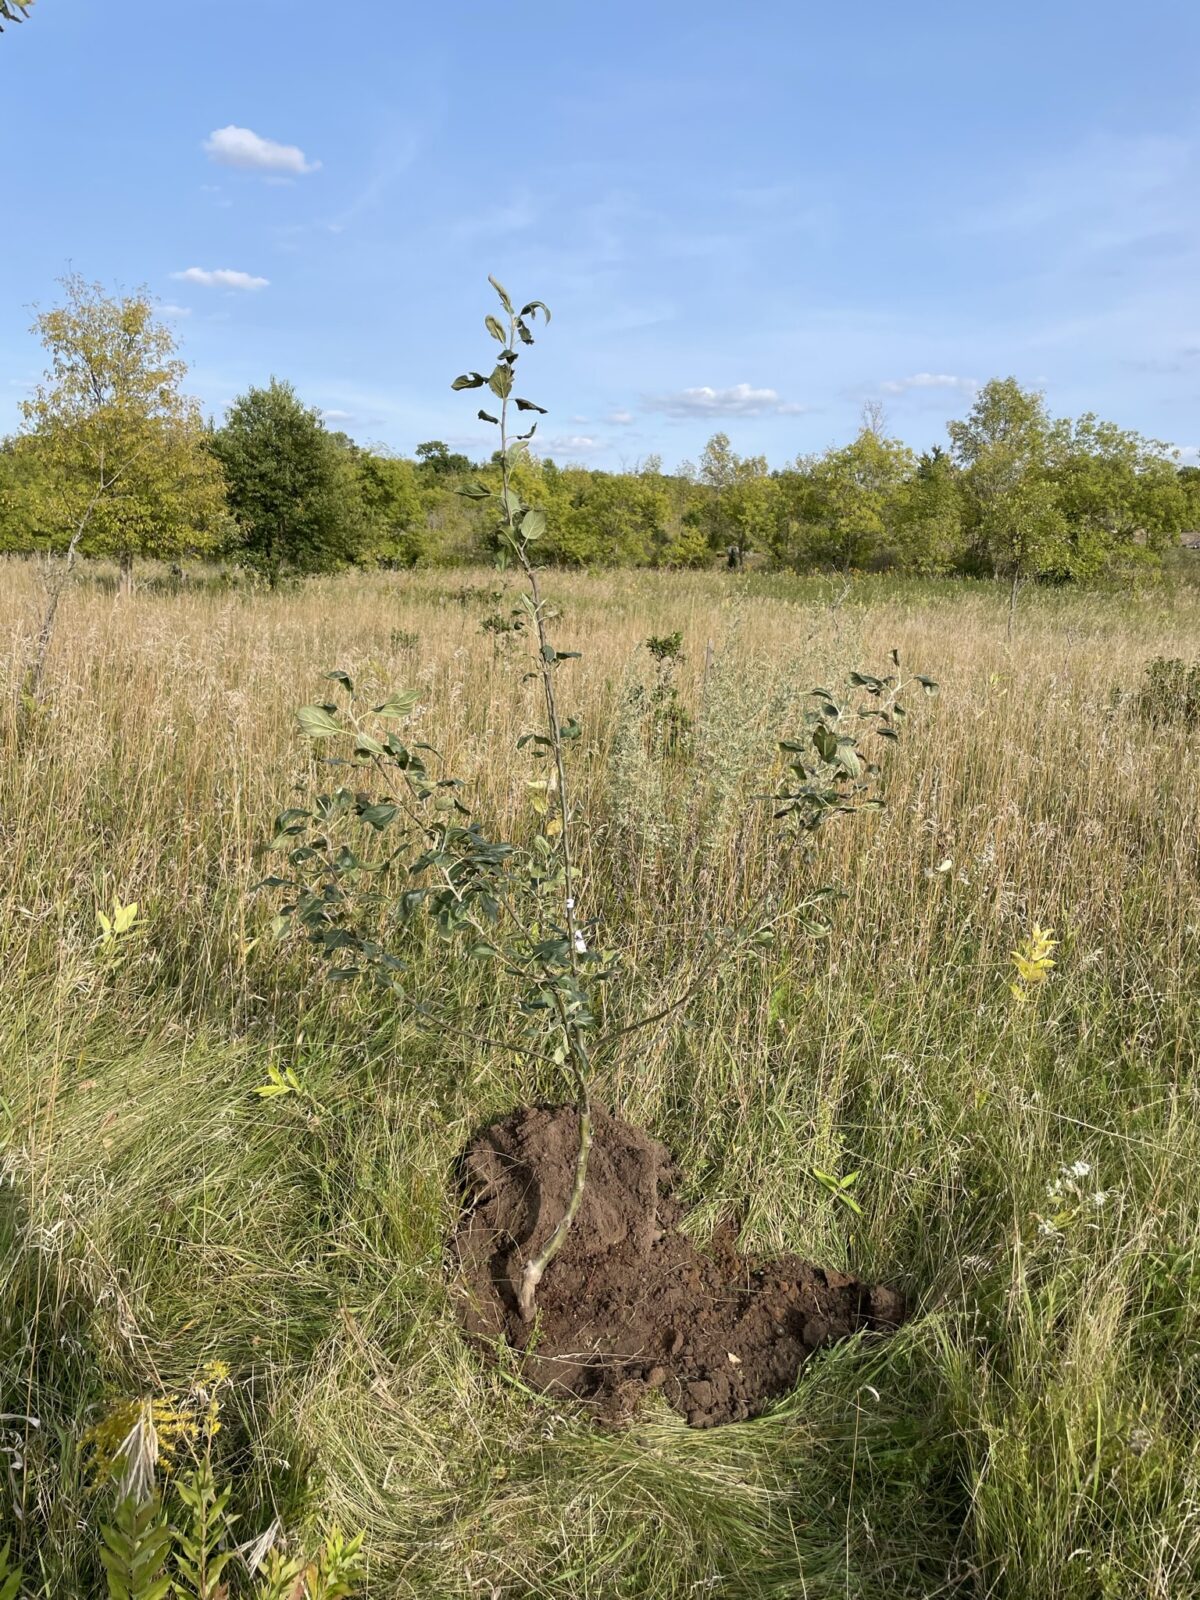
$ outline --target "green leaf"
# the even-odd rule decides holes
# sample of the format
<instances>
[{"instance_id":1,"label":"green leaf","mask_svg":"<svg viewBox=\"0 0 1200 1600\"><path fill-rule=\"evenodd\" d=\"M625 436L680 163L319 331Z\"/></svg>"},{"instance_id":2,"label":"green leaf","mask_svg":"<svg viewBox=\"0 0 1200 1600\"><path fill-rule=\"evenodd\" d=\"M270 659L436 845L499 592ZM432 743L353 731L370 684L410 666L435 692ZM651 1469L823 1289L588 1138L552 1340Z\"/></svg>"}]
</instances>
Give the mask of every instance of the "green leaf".
<instances>
[{"instance_id":1,"label":"green leaf","mask_svg":"<svg viewBox=\"0 0 1200 1600\"><path fill-rule=\"evenodd\" d=\"M532 345L534 341L532 334L524 321L518 317L516 324L517 333L522 343L528 345Z\"/></svg>"},{"instance_id":2,"label":"green leaf","mask_svg":"<svg viewBox=\"0 0 1200 1600\"><path fill-rule=\"evenodd\" d=\"M862 764L852 739L845 738L837 740L836 759L838 763L851 778L859 778L862 774Z\"/></svg>"},{"instance_id":3,"label":"green leaf","mask_svg":"<svg viewBox=\"0 0 1200 1600\"><path fill-rule=\"evenodd\" d=\"M14 1564L10 1557L11 1540L7 1540L0 1550L0 1600L18 1600L23 1584L24 1578L22 1569Z\"/></svg>"},{"instance_id":4,"label":"green leaf","mask_svg":"<svg viewBox=\"0 0 1200 1600\"><path fill-rule=\"evenodd\" d=\"M520 317L532 317L540 309L548 326L551 319L550 309L541 300L534 300L523 306L520 313Z\"/></svg>"},{"instance_id":5,"label":"green leaf","mask_svg":"<svg viewBox=\"0 0 1200 1600\"><path fill-rule=\"evenodd\" d=\"M505 289L493 275L489 274L488 281L496 291L503 307L507 313L512 314L513 310L512 304L509 295Z\"/></svg>"},{"instance_id":6,"label":"green leaf","mask_svg":"<svg viewBox=\"0 0 1200 1600\"><path fill-rule=\"evenodd\" d=\"M546 527L546 515L543 509L532 507L524 512L520 524L520 531L522 538L528 542L536 540L544 534Z\"/></svg>"},{"instance_id":7,"label":"green leaf","mask_svg":"<svg viewBox=\"0 0 1200 1600\"><path fill-rule=\"evenodd\" d=\"M297 709L296 718L303 732L310 738L318 739L336 736L346 732L323 705L308 705Z\"/></svg>"},{"instance_id":8,"label":"green leaf","mask_svg":"<svg viewBox=\"0 0 1200 1600\"><path fill-rule=\"evenodd\" d=\"M482 374L473 371L456 377L451 384L452 390L460 390L481 387L487 381Z\"/></svg>"},{"instance_id":9,"label":"green leaf","mask_svg":"<svg viewBox=\"0 0 1200 1600\"><path fill-rule=\"evenodd\" d=\"M383 703L373 708L376 715L401 717L409 715L419 701L419 690L411 689L392 693Z\"/></svg>"},{"instance_id":10,"label":"green leaf","mask_svg":"<svg viewBox=\"0 0 1200 1600\"><path fill-rule=\"evenodd\" d=\"M922 686L924 691L927 695L934 696L938 694L940 685L934 680L921 674L916 674L915 678Z\"/></svg>"},{"instance_id":11,"label":"green leaf","mask_svg":"<svg viewBox=\"0 0 1200 1600\"><path fill-rule=\"evenodd\" d=\"M507 333L497 318L489 313L485 318L485 326L488 332L504 347L507 343Z\"/></svg>"},{"instance_id":12,"label":"green leaf","mask_svg":"<svg viewBox=\"0 0 1200 1600\"><path fill-rule=\"evenodd\" d=\"M548 414L547 409L535 403L523 398L518 397L514 399L518 410L523 412L532 411L542 415Z\"/></svg>"},{"instance_id":13,"label":"green leaf","mask_svg":"<svg viewBox=\"0 0 1200 1600\"><path fill-rule=\"evenodd\" d=\"M391 802L379 802L364 806L358 814L377 831L381 831L391 824L400 813L399 807Z\"/></svg>"},{"instance_id":14,"label":"green leaf","mask_svg":"<svg viewBox=\"0 0 1200 1600\"><path fill-rule=\"evenodd\" d=\"M511 367L502 363L496 366L487 382L490 389L501 399L505 399L511 394L513 383L513 373Z\"/></svg>"},{"instance_id":15,"label":"green leaf","mask_svg":"<svg viewBox=\"0 0 1200 1600\"><path fill-rule=\"evenodd\" d=\"M478 419L494 424L498 424L499 420L497 417L480 408L477 414Z\"/></svg>"},{"instance_id":16,"label":"green leaf","mask_svg":"<svg viewBox=\"0 0 1200 1600\"><path fill-rule=\"evenodd\" d=\"M464 497L474 499L486 499L492 497L492 491L480 483L475 483L457 488L454 492Z\"/></svg>"},{"instance_id":17,"label":"green leaf","mask_svg":"<svg viewBox=\"0 0 1200 1600\"><path fill-rule=\"evenodd\" d=\"M372 736L362 732L358 732L355 737L354 751L356 755L382 756L386 754L384 746Z\"/></svg>"}]
</instances>

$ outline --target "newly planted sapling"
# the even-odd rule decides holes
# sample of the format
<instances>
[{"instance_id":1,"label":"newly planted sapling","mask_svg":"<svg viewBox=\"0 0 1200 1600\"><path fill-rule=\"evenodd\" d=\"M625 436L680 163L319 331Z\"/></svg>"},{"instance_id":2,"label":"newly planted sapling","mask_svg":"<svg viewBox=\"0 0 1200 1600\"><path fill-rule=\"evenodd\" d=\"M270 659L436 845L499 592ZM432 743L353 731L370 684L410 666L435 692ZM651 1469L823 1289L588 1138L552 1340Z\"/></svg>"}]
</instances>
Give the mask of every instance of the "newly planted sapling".
<instances>
[{"instance_id":1,"label":"newly planted sapling","mask_svg":"<svg viewBox=\"0 0 1200 1600\"><path fill-rule=\"evenodd\" d=\"M454 390L486 390L491 398L477 416L499 431L499 484L469 483L461 492L494 508L498 564L520 573L519 615L529 626L511 632L529 642L540 701L539 725L518 737L517 749L538 766L526 785L533 825L520 839L503 839L470 812L462 779L435 773L432 747L410 739L403 728L418 704L416 691L393 694L371 707L345 671L328 673L338 699L300 708L299 726L346 776L307 804L280 813L271 844L287 866L264 883L283 895L276 930L296 927L328 961L331 977L370 979L397 1002L413 1024L559 1068L569 1080L579 1128L574 1177L564 1212L539 1250L521 1263L515 1290L521 1316L532 1320L538 1286L575 1222L584 1193L592 1135L591 1070L597 1056L681 1009L731 958L769 945L784 920L806 927L804 913L824 896L818 892L787 907L759 906L745 924L704 940L707 956L663 1005L631 1021L604 1028L604 985L622 972L618 952L602 947L580 875L576 832L587 824L572 802L571 766L583 729L559 707L560 674L580 653L557 648L536 557L546 513L522 500L511 471L546 408L517 392L517 364L551 314L540 300L515 307L504 287L491 278L503 314L486 316L485 327L500 348L491 372L470 371L453 380ZM859 759L850 716L821 689L818 710L793 768L803 784L781 790L779 816L795 816L810 834L832 815L861 808L871 769ZM487 963L494 978L492 998L478 1010L437 1003L422 983L429 937L446 942L464 963ZM856 684L881 703L868 713L881 732L894 733L903 713L895 680L856 675ZM665 685L682 640L669 636L649 642ZM536 418L524 432L509 429L513 411Z\"/></svg>"},{"instance_id":2,"label":"newly planted sapling","mask_svg":"<svg viewBox=\"0 0 1200 1600\"><path fill-rule=\"evenodd\" d=\"M538 1282L569 1232L581 1202L591 1140L589 1032L596 1026L595 986L609 973L609 956L591 947L594 931L578 909L567 748L581 737L578 722L560 717L555 686L560 665L579 654L555 648L531 550L546 528L544 511L525 505L512 482L512 460L537 427L510 434L511 412L544 414L545 408L515 392L518 345L531 346L538 316L548 323L551 314L540 300L515 308L505 290L493 280L504 317L487 316L484 326L502 347L490 375L472 371L454 380L455 390L487 388L497 406L478 415L499 430L500 489L472 483L462 492L495 505L501 564L515 563L525 580L519 611L532 627L543 710L541 726L522 735L517 746L544 763L543 776L528 785L536 823L532 840L522 845L493 837L470 815L459 779L431 774L426 744L407 745L393 723L413 711L416 694L393 696L373 708L370 727L348 674L331 672L346 701L303 707L297 717L309 737L349 745L348 764L368 772L373 789L340 787L319 796L310 809L293 808L278 817L273 845L286 852L292 875L271 877L267 884L290 892L279 916L293 919L332 962L334 977L368 976L403 1000L412 1019L433 1029L557 1064L572 1081L579 1131L576 1174L568 1206L543 1248L523 1265L517 1294L523 1315L531 1319ZM506 1037L496 1038L486 1018L447 1015L408 992L409 953L422 920L459 948L465 960L492 962L512 1002ZM364 824L383 855L371 862L338 838L353 823ZM406 888L393 890L396 869L402 869Z\"/></svg>"}]
</instances>

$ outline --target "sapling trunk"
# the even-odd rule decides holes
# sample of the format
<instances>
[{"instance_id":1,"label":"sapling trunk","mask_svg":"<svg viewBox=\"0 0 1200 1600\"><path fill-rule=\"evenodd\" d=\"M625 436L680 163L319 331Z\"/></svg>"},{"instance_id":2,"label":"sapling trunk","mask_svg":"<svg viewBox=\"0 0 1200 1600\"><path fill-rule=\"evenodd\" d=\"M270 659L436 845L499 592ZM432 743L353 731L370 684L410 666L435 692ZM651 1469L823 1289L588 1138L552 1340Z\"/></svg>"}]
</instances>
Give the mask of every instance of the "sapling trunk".
<instances>
[{"instance_id":1,"label":"sapling trunk","mask_svg":"<svg viewBox=\"0 0 1200 1600\"><path fill-rule=\"evenodd\" d=\"M509 394L502 396L499 424L501 447L500 457L505 530L528 585L538 646L538 663L543 692L546 731L555 762L560 823L559 846L563 867L563 907L572 975L577 976L583 943L576 918L571 833L571 817L563 741L554 688L555 652L547 636L544 607L536 570L513 514L507 426ZM517 1297L522 1320L533 1320L536 1291L548 1265L559 1252L569 1234L582 1204L592 1135L592 1122L589 1090L590 1062L580 1023L569 1014L560 994L554 993L566 1049L565 1064L573 1082L578 1122L578 1141L572 1188L564 1212L539 1254L524 1265ZM510 311L508 347L513 349L517 340L517 317Z\"/></svg>"},{"instance_id":2,"label":"sapling trunk","mask_svg":"<svg viewBox=\"0 0 1200 1600\"><path fill-rule=\"evenodd\" d=\"M588 1160L592 1137L592 1120L587 1078L588 1062L586 1047L581 1038L573 1038L571 1060L575 1088L578 1120L578 1143L572 1189L562 1216L540 1252L524 1265L518 1293L518 1307L523 1320L532 1321L535 1311L535 1295L546 1268L562 1247L575 1221L582 1203L586 1182ZM584 1065L581 1071L575 1060L576 1050Z\"/></svg>"}]
</instances>

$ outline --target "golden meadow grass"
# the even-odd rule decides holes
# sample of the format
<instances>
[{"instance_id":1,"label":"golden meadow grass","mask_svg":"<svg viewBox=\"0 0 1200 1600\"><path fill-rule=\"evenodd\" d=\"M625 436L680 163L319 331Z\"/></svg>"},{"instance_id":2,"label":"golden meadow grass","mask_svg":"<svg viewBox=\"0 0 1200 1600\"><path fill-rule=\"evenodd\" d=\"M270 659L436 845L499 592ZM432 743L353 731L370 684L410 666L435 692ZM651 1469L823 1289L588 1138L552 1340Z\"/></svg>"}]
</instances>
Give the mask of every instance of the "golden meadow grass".
<instances>
[{"instance_id":1,"label":"golden meadow grass","mask_svg":"<svg viewBox=\"0 0 1200 1600\"><path fill-rule=\"evenodd\" d=\"M433 1041L359 991L331 991L300 950L273 944L253 848L315 769L292 716L334 666L369 684L421 689L417 725L484 812L520 829L530 768L513 744L537 714L517 644L494 644L480 623L513 603L489 570L332 578L276 595L151 585L126 602L89 574L64 599L43 720L22 729L14 690L41 592L35 567L11 563L0 592L1 1191L0 1410L41 1424L2 1423L10 1471L0 1521L52 1595L90 1594L99 1508L83 1482L78 1440L106 1396L148 1394L223 1359L234 1377L225 1459L249 1538L272 1520L367 1529L371 1595L836 1595L1175 1596L1200 1593L1198 983L1200 957L1200 742L1194 730L1145 723L1132 700L1149 656L1200 657L1200 597L1194 589L1028 594L1007 642L1003 597L989 585L855 582L716 575L550 574L560 646L584 652L562 675L562 704L586 729L577 794L589 819L583 897L630 953L630 1010L686 975L701 932L807 880L842 884L832 938L723 975L691 1009L604 1064L598 1095L669 1143L700 1227L732 1214L750 1248L793 1250L903 1286L918 1315L892 1342L848 1344L812 1363L776 1414L700 1435L663 1411L615 1434L523 1390L517 1368L486 1366L461 1343L441 1287L453 1160L472 1128L524 1098L564 1090L460 1039ZM888 810L830 828L811 868L787 853L756 790L807 690L857 667L883 671L890 649L943 685L884 761ZM645 638L683 631L680 693L695 725L686 755L656 757L632 729L627 686L652 674ZM1035 925L1055 930L1057 967L1024 1005L1013 1000L1011 952ZM448 1001L477 1005L488 983L431 951L426 979ZM98 941L114 899L140 906L136 927L115 952ZM258 1099L271 1062L293 1067L311 1099ZM860 1170L857 1219L814 1176Z\"/></svg>"}]
</instances>

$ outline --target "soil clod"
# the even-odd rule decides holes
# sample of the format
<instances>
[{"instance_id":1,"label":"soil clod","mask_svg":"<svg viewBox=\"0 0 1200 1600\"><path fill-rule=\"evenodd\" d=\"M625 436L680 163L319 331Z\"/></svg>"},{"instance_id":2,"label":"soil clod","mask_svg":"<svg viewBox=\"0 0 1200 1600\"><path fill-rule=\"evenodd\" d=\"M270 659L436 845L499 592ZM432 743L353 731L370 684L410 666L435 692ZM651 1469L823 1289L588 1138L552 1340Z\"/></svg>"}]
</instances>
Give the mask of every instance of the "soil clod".
<instances>
[{"instance_id":1,"label":"soil clod","mask_svg":"<svg viewBox=\"0 0 1200 1600\"><path fill-rule=\"evenodd\" d=\"M463 1326L470 1335L526 1351L522 1374L533 1386L591 1402L607 1416L628 1412L645 1390L658 1389L692 1426L704 1426L751 1417L792 1386L809 1353L863 1329L890 1330L904 1319L904 1302L898 1293L788 1256L759 1263L739 1253L731 1230L721 1229L703 1250L679 1230L684 1210L674 1195L675 1173L667 1149L637 1128L596 1109L587 1187L575 1226L539 1284L535 1322L522 1321L516 1301L522 1265L543 1245L565 1207L573 1178L578 1122L573 1108L524 1108L486 1129L470 1145L463 1160L468 1204L456 1232L456 1297Z\"/></svg>"}]
</instances>

